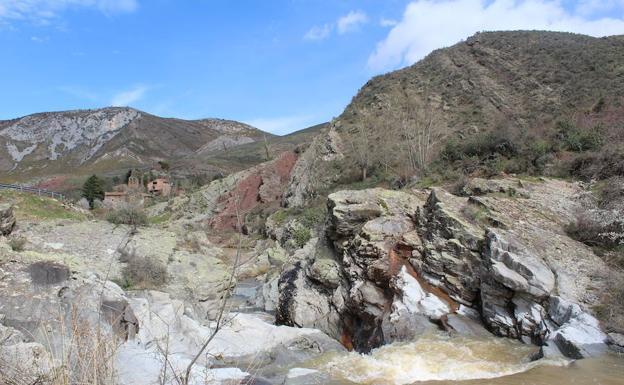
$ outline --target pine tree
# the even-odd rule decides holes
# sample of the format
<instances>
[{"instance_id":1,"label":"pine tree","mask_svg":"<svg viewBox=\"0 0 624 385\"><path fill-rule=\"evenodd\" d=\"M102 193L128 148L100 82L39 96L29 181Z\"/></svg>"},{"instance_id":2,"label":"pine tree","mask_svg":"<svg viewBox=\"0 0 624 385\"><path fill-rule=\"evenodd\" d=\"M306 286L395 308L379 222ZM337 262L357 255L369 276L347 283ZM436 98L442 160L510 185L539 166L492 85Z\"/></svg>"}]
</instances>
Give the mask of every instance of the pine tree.
<instances>
[{"instance_id":1,"label":"pine tree","mask_svg":"<svg viewBox=\"0 0 624 385\"><path fill-rule=\"evenodd\" d=\"M104 200L104 194L103 181L95 175L91 175L85 182L82 189L82 196L87 199L91 208L93 208L95 199Z\"/></svg>"}]
</instances>

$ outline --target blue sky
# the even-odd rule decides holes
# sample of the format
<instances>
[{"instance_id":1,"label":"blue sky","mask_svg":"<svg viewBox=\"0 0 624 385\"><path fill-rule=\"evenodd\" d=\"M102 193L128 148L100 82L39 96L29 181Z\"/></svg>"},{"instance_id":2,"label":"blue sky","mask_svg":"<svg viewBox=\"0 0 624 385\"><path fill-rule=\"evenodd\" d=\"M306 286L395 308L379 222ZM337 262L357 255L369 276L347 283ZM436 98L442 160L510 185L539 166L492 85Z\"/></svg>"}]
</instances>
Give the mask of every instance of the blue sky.
<instances>
[{"instance_id":1,"label":"blue sky","mask_svg":"<svg viewBox=\"0 0 624 385\"><path fill-rule=\"evenodd\" d=\"M434 49L450 45L480 30L523 29L542 29L572 31L599 36L624 33L624 0L582 1L518 0L240 0L0 0L0 119L9 119L35 112L121 105L128 105L157 115L187 118L219 117L244 121L275 133L285 133L327 120L340 114L356 92L371 76L412 64Z\"/></svg>"}]
</instances>

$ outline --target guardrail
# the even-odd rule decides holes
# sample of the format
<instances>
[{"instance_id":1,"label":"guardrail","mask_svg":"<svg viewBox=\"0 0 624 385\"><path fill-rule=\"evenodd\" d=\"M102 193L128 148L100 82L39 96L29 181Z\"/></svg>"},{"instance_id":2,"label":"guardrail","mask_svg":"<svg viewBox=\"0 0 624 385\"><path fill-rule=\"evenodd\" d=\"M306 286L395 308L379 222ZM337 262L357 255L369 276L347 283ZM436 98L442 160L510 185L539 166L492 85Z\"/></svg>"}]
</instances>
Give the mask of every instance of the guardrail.
<instances>
[{"instance_id":1,"label":"guardrail","mask_svg":"<svg viewBox=\"0 0 624 385\"><path fill-rule=\"evenodd\" d=\"M35 194L39 196L45 196L53 198L61 201L65 200L65 195L52 191L44 189L28 186L9 184L0 184L0 189L6 189L13 190Z\"/></svg>"}]
</instances>

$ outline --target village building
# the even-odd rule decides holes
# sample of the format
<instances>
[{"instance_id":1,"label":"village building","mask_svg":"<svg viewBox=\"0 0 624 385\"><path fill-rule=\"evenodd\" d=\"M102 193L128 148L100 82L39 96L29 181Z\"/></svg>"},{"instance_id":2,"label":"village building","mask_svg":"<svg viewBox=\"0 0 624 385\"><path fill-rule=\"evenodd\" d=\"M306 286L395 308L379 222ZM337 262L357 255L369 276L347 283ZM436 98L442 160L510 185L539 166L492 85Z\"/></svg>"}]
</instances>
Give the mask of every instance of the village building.
<instances>
[{"instance_id":1,"label":"village building","mask_svg":"<svg viewBox=\"0 0 624 385\"><path fill-rule=\"evenodd\" d=\"M114 186L112 192L105 192L105 197L103 203L105 207L114 208L124 204L143 205L144 203L144 198L148 195L144 193L145 189L142 182L143 176L139 177L137 172L133 170L131 174L128 178L127 184L121 184Z\"/></svg>"},{"instance_id":2,"label":"village building","mask_svg":"<svg viewBox=\"0 0 624 385\"><path fill-rule=\"evenodd\" d=\"M160 196L169 196L171 193L171 185L167 179L162 178L158 178L148 183L147 188L149 194Z\"/></svg>"}]
</instances>

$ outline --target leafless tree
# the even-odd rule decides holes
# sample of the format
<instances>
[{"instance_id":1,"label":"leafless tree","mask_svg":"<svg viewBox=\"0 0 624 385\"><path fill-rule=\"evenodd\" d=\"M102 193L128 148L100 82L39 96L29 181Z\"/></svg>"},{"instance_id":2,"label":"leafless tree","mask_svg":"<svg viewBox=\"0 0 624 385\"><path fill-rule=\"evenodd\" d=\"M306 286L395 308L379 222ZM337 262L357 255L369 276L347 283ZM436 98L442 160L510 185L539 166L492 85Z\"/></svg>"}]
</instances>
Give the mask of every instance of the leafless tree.
<instances>
[{"instance_id":1,"label":"leafless tree","mask_svg":"<svg viewBox=\"0 0 624 385\"><path fill-rule=\"evenodd\" d=\"M440 133L440 127L439 122L435 115L434 105L432 104L428 90L426 88L421 98L416 98L410 95L405 86L402 90L405 106L401 114L400 126L401 136L401 144L412 172L423 171L427 168L433 147L439 139Z\"/></svg>"},{"instance_id":2,"label":"leafless tree","mask_svg":"<svg viewBox=\"0 0 624 385\"><path fill-rule=\"evenodd\" d=\"M375 134L378 127L376 127L377 119L373 112L363 109L358 109L356 113L359 118L359 122L352 131L352 139L350 143L354 160L361 173L361 181L367 180L368 172L376 163L380 149L376 149Z\"/></svg>"},{"instance_id":3,"label":"leafless tree","mask_svg":"<svg viewBox=\"0 0 624 385\"><path fill-rule=\"evenodd\" d=\"M270 150L270 146L266 136L266 134L264 134L263 139L263 145L265 153L265 156L267 161L271 159Z\"/></svg>"}]
</instances>

